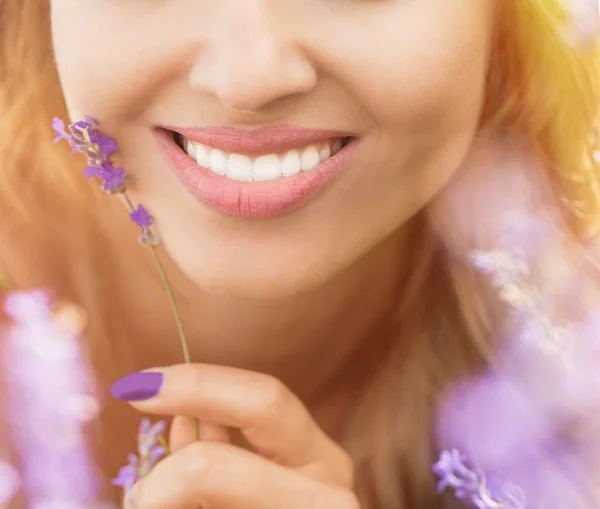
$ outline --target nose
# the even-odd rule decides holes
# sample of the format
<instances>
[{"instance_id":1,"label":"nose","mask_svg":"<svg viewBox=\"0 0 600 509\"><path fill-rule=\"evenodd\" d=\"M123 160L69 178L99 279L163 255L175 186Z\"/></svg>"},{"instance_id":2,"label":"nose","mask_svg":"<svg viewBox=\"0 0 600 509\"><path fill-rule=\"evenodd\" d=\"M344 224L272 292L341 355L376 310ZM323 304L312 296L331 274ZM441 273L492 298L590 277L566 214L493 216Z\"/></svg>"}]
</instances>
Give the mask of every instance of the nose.
<instances>
[{"instance_id":1,"label":"nose","mask_svg":"<svg viewBox=\"0 0 600 509\"><path fill-rule=\"evenodd\" d=\"M229 2L222 0L222 8L218 16L208 22L212 24L209 38L199 51L193 67L189 75L189 83L192 88L214 95L226 109L244 112L256 112L281 98L310 92L316 85L317 73L309 58L302 52L299 44L291 38L284 19L280 16L277 20L267 6L274 3L263 0L246 0L235 2L235 6L225 7Z\"/></svg>"}]
</instances>

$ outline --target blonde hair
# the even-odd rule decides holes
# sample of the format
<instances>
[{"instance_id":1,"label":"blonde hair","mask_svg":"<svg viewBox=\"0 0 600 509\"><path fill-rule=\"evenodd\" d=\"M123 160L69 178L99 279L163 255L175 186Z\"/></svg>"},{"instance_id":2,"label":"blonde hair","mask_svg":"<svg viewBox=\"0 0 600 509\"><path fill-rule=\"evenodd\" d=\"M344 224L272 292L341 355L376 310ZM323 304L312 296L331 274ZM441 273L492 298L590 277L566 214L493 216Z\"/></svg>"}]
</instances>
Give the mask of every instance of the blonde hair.
<instances>
[{"instance_id":1,"label":"blonde hair","mask_svg":"<svg viewBox=\"0 0 600 509\"><path fill-rule=\"evenodd\" d=\"M413 221L414 269L404 287L404 294L398 310L398 336L411 341L397 340L388 363L371 385L348 430L347 445L357 460L359 493L365 509L437 506L431 467L435 454L435 444L427 440L432 430L432 410L441 391L453 379L484 364L490 354L490 311L481 302L481 291L471 270L458 264L449 267L440 260L439 242L421 215ZM598 170L592 154L596 148L591 141L600 97L597 80L598 55L594 47L576 48L566 44L561 32L570 19L561 0L499 0L483 122L511 127L527 139L541 157L565 203L565 217L583 239L593 234L599 228ZM0 0L0 203L3 210L44 227L49 221L37 221L43 212L39 192L56 203L64 203L94 220L93 190L75 167L84 163L68 158L66 148L52 146L51 117L67 117L51 52L48 2L37 0Z\"/></svg>"}]
</instances>

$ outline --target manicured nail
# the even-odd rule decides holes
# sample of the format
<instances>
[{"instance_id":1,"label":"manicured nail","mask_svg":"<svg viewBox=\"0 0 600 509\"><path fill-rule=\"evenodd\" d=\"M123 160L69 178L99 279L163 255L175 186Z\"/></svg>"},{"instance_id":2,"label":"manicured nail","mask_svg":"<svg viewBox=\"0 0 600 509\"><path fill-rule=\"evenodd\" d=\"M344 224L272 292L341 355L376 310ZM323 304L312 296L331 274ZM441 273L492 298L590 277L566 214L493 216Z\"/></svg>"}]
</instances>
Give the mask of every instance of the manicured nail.
<instances>
[{"instance_id":1,"label":"manicured nail","mask_svg":"<svg viewBox=\"0 0 600 509\"><path fill-rule=\"evenodd\" d=\"M114 383L111 388L111 393L115 398L126 401L143 401L151 398L157 395L161 390L163 383L163 374L154 372L139 372L125 376Z\"/></svg>"}]
</instances>

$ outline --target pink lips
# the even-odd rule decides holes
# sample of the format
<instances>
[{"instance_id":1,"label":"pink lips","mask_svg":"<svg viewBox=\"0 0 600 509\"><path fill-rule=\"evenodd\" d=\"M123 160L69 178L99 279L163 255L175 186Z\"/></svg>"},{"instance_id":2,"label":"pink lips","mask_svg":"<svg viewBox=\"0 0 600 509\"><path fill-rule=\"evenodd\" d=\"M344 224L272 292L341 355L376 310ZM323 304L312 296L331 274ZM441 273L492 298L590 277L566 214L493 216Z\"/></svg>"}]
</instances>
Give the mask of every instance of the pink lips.
<instances>
[{"instance_id":1,"label":"pink lips","mask_svg":"<svg viewBox=\"0 0 600 509\"><path fill-rule=\"evenodd\" d=\"M275 180L255 182L244 182L232 180L212 173L209 169L201 167L176 144L170 132L164 129L155 129L156 134L161 148L165 153L174 171L192 195L208 207L226 215L248 218L265 219L280 216L306 203L342 169L357 152L360 139L354 138L337 153L312 170L289 177L281 177ZM305 129L292 126L280 126L248 130L224 128L184 129L168 128L184 136L189 140L228 152L243 153L253 155L282 152L339 137L349 137L350 133L323 130Z\"/></svg>"}]
</instances>

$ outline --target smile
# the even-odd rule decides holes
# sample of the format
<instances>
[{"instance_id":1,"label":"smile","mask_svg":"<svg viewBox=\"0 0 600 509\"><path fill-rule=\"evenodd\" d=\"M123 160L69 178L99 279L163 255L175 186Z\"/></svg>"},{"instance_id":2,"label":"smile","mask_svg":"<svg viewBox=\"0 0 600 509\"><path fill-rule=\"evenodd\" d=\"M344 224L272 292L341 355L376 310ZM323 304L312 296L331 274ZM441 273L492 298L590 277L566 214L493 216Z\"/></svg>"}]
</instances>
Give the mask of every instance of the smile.
<instances>
[{"instance_id":1,"label":"smile","mask_svg":"<svg viewBox=\"0 0 600 509\"><path fill-rule=\"evenodd\" d=\"M181 129L172 128L155 130L160 145L174 172L192 195L209 208L226 215L249 218L262 219L277 217L308 203L321 190L344 168L357 151L359 139L346 133L291 127L262 128L253 131L225 128Z\"/></svg>"},{"instance_id":2,"label":"smile","mask_svg":"<svg viewBox=\"0 0 600 509\"><path fill-rule=\"evenodd\" d=\"M265 181L294 176L300 173L313 170L339 152L347 143L350 138L334 138L321 143L311 145L297 149L291 149L282 153L269 153L260 155L242 154L224 151L204 144L192 142L183 136L176 133L175 140L182 149L200 166L208 169L215 174L227 177L232 180L249 182L254 181Z\"/></svg>"}]
</instances>

